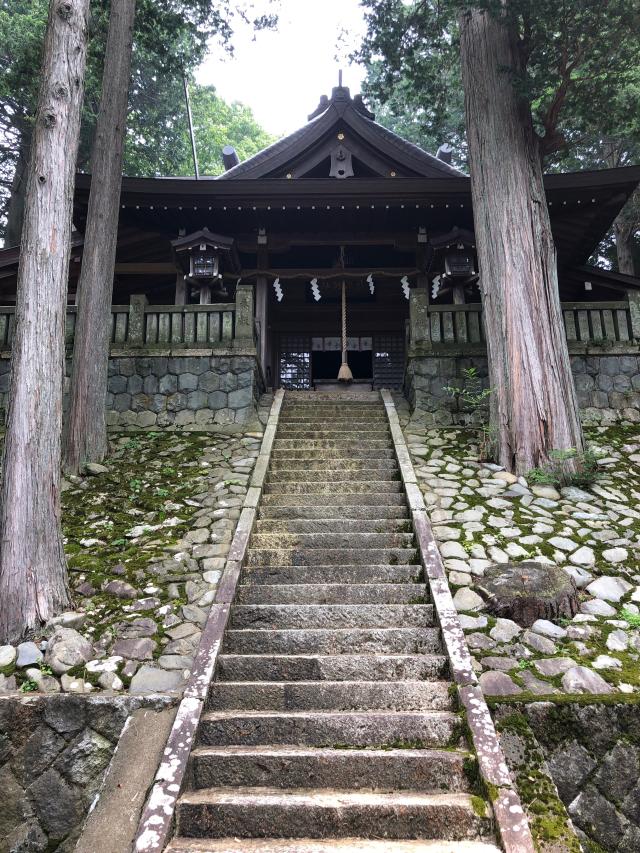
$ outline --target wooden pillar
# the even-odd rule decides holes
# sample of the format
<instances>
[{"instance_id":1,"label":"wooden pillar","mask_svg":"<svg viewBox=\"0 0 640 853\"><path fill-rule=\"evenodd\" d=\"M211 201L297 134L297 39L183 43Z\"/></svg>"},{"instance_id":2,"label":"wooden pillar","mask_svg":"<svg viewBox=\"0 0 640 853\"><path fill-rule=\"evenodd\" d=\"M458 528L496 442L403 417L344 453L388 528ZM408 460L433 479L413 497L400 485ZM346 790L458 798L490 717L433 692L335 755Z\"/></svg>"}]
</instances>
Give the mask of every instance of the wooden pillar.
<instances>
[{"instance_id":1,"label":"wooden pillar","mask_svg":"<svg viewBox=\"0 0 640 853\"><path fill-rule=\"evenodd\" d=\"M632 337L637 340L640 339L640 293L637 291L628 290L627 295L629 305L631 325Z\"/></svg>"},{"instance_id":2,"label":"wooden pillar","mask_svg":"<svg viewBox=\"0 0 640 853\"><path fill-rule=\"evenodd\" d=\"M200 305L208 305L212 303L211 294L211 285L200 285Z\"/></svg>"},{"instance_id":3,"label":"wooden pillar","mask_svg":"<svg viewBox=\"0 0 640 853\"><path fill-rule=\"evenodd\" d=\"M269 330L268 303L268 282L266 276L257 276L255 296L256 302L256 319L259 325L260 335L258 345L259 349L258 353L265 379L269 383L268 375L271 371L267 369L270 364L271 357L271 343ZM267 269L269 264L266 230L261 228L258 235L257 269Z\"/></svg>"},{"instance_id":4,"label":"wooden pillar","mask_svg":"<svg viewBox=\"0 0 640 853\"><path fill-rule=\"evenodd\" d=\"M464 285L460 283L456 283L454 282L452 286L453 302L455 304L465 304L466 300L465 301Z\"/></svg>"},{"instance_id":5,"label":"wooden pillar","mask_svg":"<svg viewBox=\"0 0 640 853\"><path fill-rule=\"evenodd\" d=\"M187 304L187 285L183 273L179 273L176 275L175 292L175 305L183 305Z\"/></svg>"}]
</instances>

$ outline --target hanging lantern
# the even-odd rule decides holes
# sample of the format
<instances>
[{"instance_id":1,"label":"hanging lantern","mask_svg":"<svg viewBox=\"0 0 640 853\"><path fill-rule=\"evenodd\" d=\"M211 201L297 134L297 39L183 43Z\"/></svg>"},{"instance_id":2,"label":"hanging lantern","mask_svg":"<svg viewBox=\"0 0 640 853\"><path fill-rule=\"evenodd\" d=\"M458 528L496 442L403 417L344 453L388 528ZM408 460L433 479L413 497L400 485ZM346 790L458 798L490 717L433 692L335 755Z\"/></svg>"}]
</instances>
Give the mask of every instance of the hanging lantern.
<instances>
[{"instance_id":1,"label":"hanging lantern","mask_svg":"<svg viewBox=\"0 0 640 853\"><path fill-rule=\"evenodd\" d=\"M465 248L464 244L459 243L455 249L448 251L445 257L445 275L449 278L469 278L475 274L474 267L474 258L473 254L470 250Z\"/></svg>"},{"instance_id":2,"label":"hanging lantern","mask_svg":"<svg viewBox=\"0 0 640 853\"><path fill-rule=\"evenodd\" d=\"M182 235L171 243L176 265L184 274L185 281L189 284L198 286L201 302L208 303L212 296L227 298L228 294L223 282L223 273L240 272L240 264L233 238L213 233L205 228L192 234Z\"/></svg>"},{"instance_id":3,"label":"hanging lantern","mask_svg":"<svg viewBox=\"0 0 640 853\"><path fill-rule=\"evenodd\" d=\"M219 256L215 248L204 243L201 243L197 251L192 251L190 255L190 274L193 279L211 279L219 277Z\"/></svg>"}]
</instances>

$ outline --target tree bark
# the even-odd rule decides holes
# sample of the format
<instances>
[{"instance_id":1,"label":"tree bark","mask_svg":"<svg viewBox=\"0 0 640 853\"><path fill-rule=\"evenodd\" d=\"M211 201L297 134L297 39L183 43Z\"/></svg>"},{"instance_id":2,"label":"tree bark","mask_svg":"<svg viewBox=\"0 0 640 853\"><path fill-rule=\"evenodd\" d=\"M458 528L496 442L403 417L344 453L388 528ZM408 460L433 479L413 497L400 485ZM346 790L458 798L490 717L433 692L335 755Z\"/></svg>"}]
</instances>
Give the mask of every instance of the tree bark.
<instances>
[{"instance_id":1,"label":"tree bark","mask_svg":"<svg viewBox=\"0 0 640 853\"><path fill-rule=\"evenodd\" d=\"M16 246L20 244L24 215L27 175L31 137L30 129L26 126L20 129L20 140L15 169L11 185L11 192L7 211L6 246Z\"/></svg>"},{"instance_id":2,"label":"tree bark","mask_svg":"<svg viewBox=\"0 0 640 853\"><path fill-rule=\"evenodd\" d=\"M75 164L78 146L86 55L89 0L51 0L45 41L42 76L29 165L21 254L18 273L15 334L12 351L11 376L0 511L0 642L13 642L69 605L66 564L62 541L60 502L60 462L64 363L64 334Z\"/></svg>"},{"instance_id":3,"label":"tree bark","mask_svg":"<svg viewBox=\"0 0 640 853\"><path fill-rule=\"evenodd\" d=\"M461 14L461 57L476 243L478 252L491 382L491 421L494 432L498 462L519 475L546 462L552 449L583 448L583 441L559 298L556 257L543 183L540 151L528 103L517 94L511 72L520 71L516 34L500 17L476 9Z\"/></svg>"},{"instance_id":4,"label":"tree bark","mask_svg":"<svg viewBox=\"0 0 640 853\"><path fill-rule=\"evenodd\" d=\"M618 267L618 272L630 275L635 275L635 265L633 249L634 247L634 231L637 230L637 224L626 219L623 211L616 219L613 226L616 246L616 251Z\"/></svg>"},{"instance_id":5,"label":"tree bark","mask_svg":"<svg viewBox=\"0 0 640 853\"><path fill-rule=\"evenodd\" d=\"M112 0L106 48L101 101L93 147L91 171L92 175L81 272L78 284L78 306L75 333L69 409L66 426L64 448L64 468L75 473L87 462L100 462L106 456L108 448L105 413L108 372L110 319L121 185L123 152L127 111L135 6L135 0Z\"/></svg>"}]
</instances>

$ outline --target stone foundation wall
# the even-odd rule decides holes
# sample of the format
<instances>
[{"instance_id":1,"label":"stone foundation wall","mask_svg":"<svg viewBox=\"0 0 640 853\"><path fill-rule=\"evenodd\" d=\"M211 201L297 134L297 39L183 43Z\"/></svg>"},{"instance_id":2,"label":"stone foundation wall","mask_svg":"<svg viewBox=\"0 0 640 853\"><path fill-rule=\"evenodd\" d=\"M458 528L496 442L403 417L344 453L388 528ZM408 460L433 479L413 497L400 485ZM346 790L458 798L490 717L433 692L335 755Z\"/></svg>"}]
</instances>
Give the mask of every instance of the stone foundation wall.
<instances>
[{"instance_id":1,"label":"stone foundation wall","mask_svg":"<svg viewBox=\"0 0 640 853\"><path fill-rule=\"evenodd\" d=\"M257 360L254 355L219 354L192 355L113 355L109 361L108 391L106 400L107 424L114 427L161 428L174 427L198 429L217 425L246 424L255 417L259 397L265 388ZM4 422L9 386L9 359L0 359L0 410ZM70 374L70 363L67 362L67 378Z\"/></svg>"},{"instance_id":2,"label":"stone foundation wall","mask_svg":"<svg viewBox=\"0 0 640 853\"><path fill-rule=\"evenodd\" d=\"M2 793L0 812L0 853L72 853L87 814L100 788L127 718L138 707L145 706L160 709L168 706L167 700L120 697L85 697L62 695L0 698L0 789Z\"/></svg>"},{"instance_id":3,"label":"stone foundation wall","mask_svg":"<svg viewBox=\"0 0 640 853\"><path fill-rule=\"evenodd\" d=\"M574 702L566 703L538 702L525 705L497 705L494 713L502 744L512 773L520 776L522 787L520 791L525 806L540 817L541 832L552 827L561 831L562 815L558 807L554 811L552 794L544 784L544 775L549 774L584 849L620 853L636 853L640 848L640 705L636 702L615 703L597 701L586 703ZM544 762L541 768L533 768L533 761L538 750L542 752ZM566 839L564 846L542 845L546 850L573 850Z\"/></svg>"},{"instance_id":4,"label":"stone foundation wall","mask_svg":"<svg viewBox=\"0 0 640 853\"><path fill-rule=\"evenodd\" d=\"M617 421L640 422L640 357L635 354L609 354L605 355L572 355L571 362L582 416L586 423L612 423ZM474 367L484 387L489 387L487 356L427 355L413 357L408 360L405 378L405 393L414 412L414 418L431 425L465 424L473 420L473 415L460 406L444 388L448 385L464 386L463 370Z\"/></svg>"}]
</instances>

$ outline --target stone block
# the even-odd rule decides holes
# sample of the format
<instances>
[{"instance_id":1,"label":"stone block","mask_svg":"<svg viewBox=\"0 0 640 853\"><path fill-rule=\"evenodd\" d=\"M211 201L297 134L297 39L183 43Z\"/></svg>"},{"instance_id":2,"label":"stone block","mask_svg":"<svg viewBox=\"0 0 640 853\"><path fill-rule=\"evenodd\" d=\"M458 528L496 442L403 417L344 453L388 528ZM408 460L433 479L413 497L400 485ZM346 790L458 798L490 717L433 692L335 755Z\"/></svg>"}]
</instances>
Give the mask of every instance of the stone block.
<instances>
[{"instance_id":1,"label":"stone block","mask_svg":"<svg viewBox=\"0 0 640 853\"><path fill-rule=\"evenodd\" d=\"M221 382L220 376L216 373L210 370L200 374L198 386L200 389L209 393L219 390Z\"/></svg>"},{"instance_id":2,"label":"stone block","mask_svg":"<svg viewBox=\"0 0 640 853\"><path fill-rule=\"evenodd\" d=\"M613 386L615 391L623 392L631 389L631 382L629 376L623 374L619 374L613 377Z\"/></svg>"},{"instance_id":3,"label":"stone block","mask_svg":"<svg viewBox=\"0 0 640 853\"><path fill-rule=\"evenodd\" d=\"M203 391L199 391L193 390L187 396L187 408L194 411L208 407L208 395Z\"/></svg>"},{"instance_id":4,"label":"stone block","mask_svg":"<svg viewBox=\"0 0 640 853\"><path fill-rule=\"evenodd\" d=\"M186 363L187 359L183 357L169 357L168 361L167 370L169 374L179 375L183 373L187 372Z\"/></svg>"},{"instance_id":5,"label":"stone block","mask_svg":"<svg viewBox=\"0 0 640 853\"><path fill-rule=\"evenodd\" d=\"M149 398L149 407L150 411L158 414L165 410L166 404L166 397L161 394L155 394Z\"/></svg>"},{"instance_id":6,"label":"stone block","mask_svg":"<svg viewBox=\"0 0 640 853\"><path fill-rule=\"evenodd\" d=\"M118 374L114 374L108 378L108 390L114 394L118 394L126 391L127 387L127 378Z\"/></svg>"},{"instance_id":7,"label":"stone block","mask_svg":"<svg viewBox=\"0 0 640 853\"><path fill-rule=\"evenodd\" d=\"M136 357L136 373L144 378L149 376L152 374L154 357Z\"/></svg>"},{"instance_id":8,"label":"stone block","mask_svg":"<svg viewBox=\"0 0 640 853\"><path fill-rule=\"evenodd\" d=\"M137 417L137 422L140 427L145 428L149 428L155 425L157 420L157 415L150 411L140 411Z\"/></svg>"},{"instance_id":9,"label":"stone block","mask_svg":"<svg viewBox=\"0 0 640 853\"><path fill-rule=\"evenodd\" d=\"M233 391L228 394L228 402L229 408L235 409L249 406L253 400L253 394L252 389L250 386Z\"/></svg>"},{"instance_id":10,"label":"stone block","mask_svg":"<svg viewBox=\"0 0 640 853\"><path fill-rule=\"evenodd\" d=\"M195 390L198 386L198 379L197 375L190 373L183 373L178 376L178 389L186 391L191 391Z\"/></svg>"},{"instance_id":11,"label":"stone block","mask_svg":"<svg viewBox=\"0 0 640 853\"><path fill-rule=\"evenodd\" d=\"M81 822L84 816L84 807L80 793L68 784L56 770L50 768L32 784L29 789L35 813L42 827L49 837L50 842L61 841Z\"/></svg>"},{"instance_id":12,"label":"stone block","mask_svg":"<svg viewBox=\"0 0 640 853\"><path fill-rule=\"evenodd\" d=\"M137 394L141 392L143 388L143 379L138 374L134 374L128 378L127 385L127 390L131 395Z\"/></svg>"},{"instance_id":13,"label":"stone block","mask_svg":"<svg viewBox=\"0 0 640 853\"><path fill-rule=\"evenodd\" d=\"M138 412L148 410L150 407L150 400L149 396L141 392L136 394L132 396L131 405L131 411Z\"/></svg>"},{"instance_id":14,"label":"stone block","mask_svg":"<svg viewBox=\"0 0 640 853\"><path fill-rule=\"evenodd\" d=\"M167 375L168 361L167 357L163 356L154 356L150 358L152 374L159 378Z\"/></svg>"},{"instance_id":15,"label":"stone block","mask_svg":"<svg viewBox=\"0 0 640 853\"><path fill-rule=\"evenodd\" d=\"M159 391L163 394L174 394L178 388L178 380L176 375L167 374L160 377L159 382Z\"/></svg>"},{"instance_id":16,"label":"stone block","mask_svg":"<svg viewBox=\"0 0 640 853\"><path fill-rule=\"evenodd\" d=\"M114 748L113 744L101 735L91 729L87 728L73 741L55 763L54 767L66 780L76 785L86 787L104 772L111 758Z\"/></svg>"},{"instance_id":17,"label":"stone block","mask_svg":"<svg viewBox=\"0 0 640 853\"><path fill-rule=\"evenodd\" d=\"M623 837L628 826L628 821L613 805L592 786L585 788L568 807L569 814L576 825L606 850L616 850Z\"/></svg>"},{"instance_id":18,"label":"stone block","mask_svg":"<svg viewBox=\"0 0 640 853\"><path fill-rule=\"evenodd\" d=\"M155 376L151 374L145 376L143 382L143 389L144 393L149 395L158 393L159 389L159 379Z\"/></svg>"},{"instance_id":19,"label":"stone block","mask_svg":"<svg viewBox=\"0 0 640 853\"><path fill-rule=\"evenodd\" d=\"M590 391L595 387L595 383L593 378L585 373L581 374L575 375L574 380L576 389L578 392L585 391Z\"/></svg>"},{"instance_id":20,"label":"stone block","mask_svg":"<svg viewBox=\"0 0 640 853\"><path fill-rule=\"evenodd\" d=\"M208 361L207 357L199 356L194 356L186 358L186 368L187 372L198 376L208 370Z\"/></svg>"},{"instance_id":21,"label":"stone block","mask_svg":"<svg viewBox=\"0 0 640 853\"><path fill-rule=\"evenodd\" d=\"M208 395L208 408L217 411L227 407L227 394L222 391L216 391Z\"/></svg>"},{"instance_id":22,"label":"stone block","mask_svg":"<svg viewBox=\"0 0 640 853\"><path fill-rule=\"evenodd\" d=\"M194 412L186 409L180 411L176 413L175 417L174 422L176 426L184 426L190 424L194 422Z\"/></svg>"},{"instance_id":23,"label":"stone block","mask_svg":"<svg viewBox=\"0 0 640 853\"><path fill-rule=\"evenodd\" d=\"M609 392L613 390L614 386L613 377L607 374L600 373L595 377L595 381L598 389L605 392Z\"/></svg>"},{"instance_id":24,"label":"stone block","mask_svg":"<svg viewBox=\"0 0 640 853\"><path fill-rule=\"evenodd\" d=\"M244 370L238 374L238 381L237 385L238 389L240 389L248 387L252 387L253 383L253 378L254 374L253 370Z\"/></svg>"},{"instance_id":25,"label":"stone block","mask_svg":"<svg viewBox=\"0 0 640 853\"><path fill-rule=\"evenodd\" d=\"M638 369L638 361L637 356L625 355L620 357L620 369L622 373L626 374L631 375L636 373Z\"/></svg>"},{"instance_id":26,"label":"stone block","mask_svg":"<svg viewBox=\"0 0 640 853\"><path fill-rule=\"evenodd\" d=\"M236 374L230 371L221 376L221 380L220 389L223 391L229 392L237 389L238 385L238 378Z\"/></svg>"},{"instance_id":27,"label":"stone block","mask_svg":"<svg viewBox=\"0 0 640 853\"><path fill-rule=\"evenodd\" d=\"M195 423L200 424L208 424L213 422L214 414L213 410L209 408L202 408L195 412Z\"/></svg>"},{"instance_id":28,"label":"stone block","mask_svg":"<svg viewBox=\"0 0 640 853\"><path fill-rule=\"evenodd\" d=\"M168 411L177 412L187 408L187 395L181 392L168 395L166 405Z\"/></svg>"},{"instance_id":29,"label":"stone block","mask_svg":"<svg viewBox=\"0 0 640 853\"><path fill-rule=\"evenodd\" d=\"M547 762L549 770L558 790L559 794L565 805L569 805L579 793L583 783L586 778L596 766L596 762L582 745L574 740L559 747L548 757Z\"/></svg>"},{"instance_id":30,"label":"stone block","mask_svg":"<svg viewBox=\"0 0 640 853\"><path fill-rule=\"evenodd\" d=\"M634 787L640 775L640 752L636 746L621 740L607 753L592 780L600 792L610 800L620 804L630 793Z\"/></svg>"}]
</instances>

